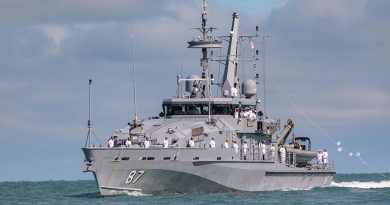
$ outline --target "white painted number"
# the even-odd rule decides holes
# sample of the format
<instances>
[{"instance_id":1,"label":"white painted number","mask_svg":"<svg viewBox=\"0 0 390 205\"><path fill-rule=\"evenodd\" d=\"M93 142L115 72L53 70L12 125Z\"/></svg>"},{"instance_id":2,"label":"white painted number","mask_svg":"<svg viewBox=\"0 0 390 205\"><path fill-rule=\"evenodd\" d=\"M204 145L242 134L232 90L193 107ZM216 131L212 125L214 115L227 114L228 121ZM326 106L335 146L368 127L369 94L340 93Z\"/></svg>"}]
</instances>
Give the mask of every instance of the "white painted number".
<instances>
[{"instance_id":1,"label":"white painted number","mask_svg":"<svg viewBox=\"0 0 390 205\"><path fill-rule=\"evenodd\" d=\"M146 172L142 170L141 170L137 173L139 174L138 177L131 183L135 184L138 179Z\"/></svg>"},{"instance_id":2,"label":"white painted number","mask_svg":"<svg viewBox=\"0 0 390 205\"><path fill-rule=\"evenodd\" d=\"M135 170L134 170L130 172L127 179L126 180L126 184L130 184L131 183L135 184L140 177L146 172L143 170L138 171L138 175L134 180L135 175L137 175L137 171Z\"/></svg>"},{"instance_id":3,"label":"white painted number","mask_svg":"<svg viewBox=\"0 0 390 205\"><path fill-rule=\"evenodd\" d=\"M126 180L126 184L130 184L132 182L133 178L136 174L136 171L134 170L130 172L128 178Z\"/></svg>"}]
</instances>

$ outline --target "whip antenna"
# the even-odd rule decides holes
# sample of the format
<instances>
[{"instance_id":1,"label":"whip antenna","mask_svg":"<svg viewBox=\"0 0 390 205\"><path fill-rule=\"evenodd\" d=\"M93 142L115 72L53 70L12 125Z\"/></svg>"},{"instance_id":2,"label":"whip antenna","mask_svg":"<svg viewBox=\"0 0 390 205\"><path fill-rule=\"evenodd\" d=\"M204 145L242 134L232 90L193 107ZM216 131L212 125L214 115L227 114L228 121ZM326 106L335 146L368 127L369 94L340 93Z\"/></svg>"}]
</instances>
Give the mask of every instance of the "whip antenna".
<instances>
[{"instance_id":1,"label":"whip antenna","mask_svg":"<svg viewBox=\"0 0 390 205\"><path fill-rule=\"evenodd\" d=\"M91 116L91 95L92 79L89 79L89 86L88 107L88 124L87 122L88 127L88 131L86 140L85 145L85 147L90 147L91 141L91 133L95 138L100 144L100 147L102 144L98 138L96 136L92 129Z\"/></svg>"},{"instance_id":2,"label":"whip antenna","mask_svg":"<svg viewBox=\"0 0 390 205\"><path fill-rule=\"evenodd\" d=\"M91 89L92 79L89 79L89 83L88 98L88 124L87 122L88 127L88 131L86 141L85 143L85 147L90 147L90 142L91 126Z\"/></svg>"},{"instance_id":3,"label":"whip antenna","mask_svg":"<svg viewBox=\"0 0 390 205\"><path fill-rule=\"evenodd\" d=\"M133 90L134 88L133 96L134 104L133 102L134 106L134 121L136 122L138 121L137 112L137 106L136 101L137 103L136 94L136 87L135 74L135 70L134 53L134 35L131 35L132 43L132 64L133 80L132 78L133 82Z\"/></svg>"}]
</instances>

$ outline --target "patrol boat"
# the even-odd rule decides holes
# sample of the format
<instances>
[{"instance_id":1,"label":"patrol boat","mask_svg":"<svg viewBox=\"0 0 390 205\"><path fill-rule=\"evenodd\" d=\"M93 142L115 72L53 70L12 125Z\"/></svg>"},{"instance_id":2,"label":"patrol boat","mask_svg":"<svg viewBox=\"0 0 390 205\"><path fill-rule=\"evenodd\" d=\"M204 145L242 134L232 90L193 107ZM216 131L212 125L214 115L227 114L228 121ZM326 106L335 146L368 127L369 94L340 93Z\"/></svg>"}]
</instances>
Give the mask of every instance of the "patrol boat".
<instances>
[{"instance_id":1,"label":"patrol boat","mask_svg":"<svg viewBox=\"0 0 390 205\"><path fill-rule=\"evenodd\" d=\"M201 66L202 70L201 75L191 75L187 78L177 77L177 97L162 100L162 110L159 116L140 121L136 118L126 127L116 130L110 138L108 147L91 145L91 124L89 119L88 124L89 129L85 146L82 150L85 156L84 172L92 172L102 196L112 195L135 191L147 194L156 194L164 192L181 193L203 192L262 191L294 189L303 189L329 186L335 173L334 166L329 164L318 166L314 163L317 153L311 151L311 140L306 137L289 137L295 126L291 119L284 123L279 120L264 116L260 107L261 102L257 97L257 88L260 83L259 74L254 74L252 78L240 82L239 70L245 69L241 65L239 45L244 41L262 37L258 34L251 36L239 36L239 14L234 12L229 36L213 36L212 33L216 28L206 26L207 20L206 5L203 1L202 24L198 29L202 35L199 39L188 42L188 48L198 48L202 50ZM224 38L228 43L227 54L224 58L224 71L222 81L216 82L209 69L213 52L212 49L221 48ZM210 86L217 86L219 95L212 95ZM256 51L250 60L257 60L258 52ZM186 90L180 89L183 82Z\"/></svg>"}]
</instances>

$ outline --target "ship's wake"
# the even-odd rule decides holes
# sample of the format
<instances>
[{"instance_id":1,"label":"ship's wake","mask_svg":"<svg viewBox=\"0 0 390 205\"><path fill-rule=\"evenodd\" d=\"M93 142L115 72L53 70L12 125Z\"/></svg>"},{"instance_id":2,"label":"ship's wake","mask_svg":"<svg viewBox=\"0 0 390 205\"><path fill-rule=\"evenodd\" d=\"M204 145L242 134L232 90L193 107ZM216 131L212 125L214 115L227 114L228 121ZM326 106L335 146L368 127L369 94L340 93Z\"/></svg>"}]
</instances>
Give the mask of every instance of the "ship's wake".
<instances>
[{"instance_id":1,"label":"ship's wake","mask_svg":"<svg viewBox=\"0 0 390 205\"><path fill-rule=\"evenodd\" d=\"M384 181L375 181L361 182L357 181L345 182L335 182L333 181L330 186L333 187L340 187L351 188L370 189L386 188L390 188L390 181L388 180Z\"/></svg>"},{"instance_id":2,"label":"ship's wake","mask_svg":"<svg viewBox=\"0 0 390 205\"><path fill-rule=\"evenodd\" d=\"M313 189L315 187L308 187L306 188L291 188L281 189L278 191L308 191Z\"/></svg>"}]
</instances>

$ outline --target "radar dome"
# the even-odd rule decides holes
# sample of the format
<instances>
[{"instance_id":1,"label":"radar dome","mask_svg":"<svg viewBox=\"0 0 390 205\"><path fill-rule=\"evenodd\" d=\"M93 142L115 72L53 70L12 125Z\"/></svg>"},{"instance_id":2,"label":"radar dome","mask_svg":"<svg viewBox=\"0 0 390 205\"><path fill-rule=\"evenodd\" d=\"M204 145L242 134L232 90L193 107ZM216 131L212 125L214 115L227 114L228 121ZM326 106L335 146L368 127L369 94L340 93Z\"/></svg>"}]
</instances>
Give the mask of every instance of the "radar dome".
<instances>
[{"instance_id":1,"label":"radar dome","mask_svg":"<svg viewBox=\"0 0 390 205\"><path fill-rule=\"evenodd\" d=\"M196 80L190 80L193 79L199 79L201 78L197 75L193 74L187 77L188 81L186 81L185 88L186 91L188 92L192 92L194 85L194 81Z\"/></svg>"},{"instance_id":2,"label":"radar dome","mask_svg":"<svg viewBox=\"0 0 390 205\"><path fill-rule=\"evenodd\" d=\"M256 86L256 82L254 80L250 79L246 79L242 84L242 93L244 94L246 98L249 98L255 95L256 95L257 88Z\"/></svg>"}]
</instances>

